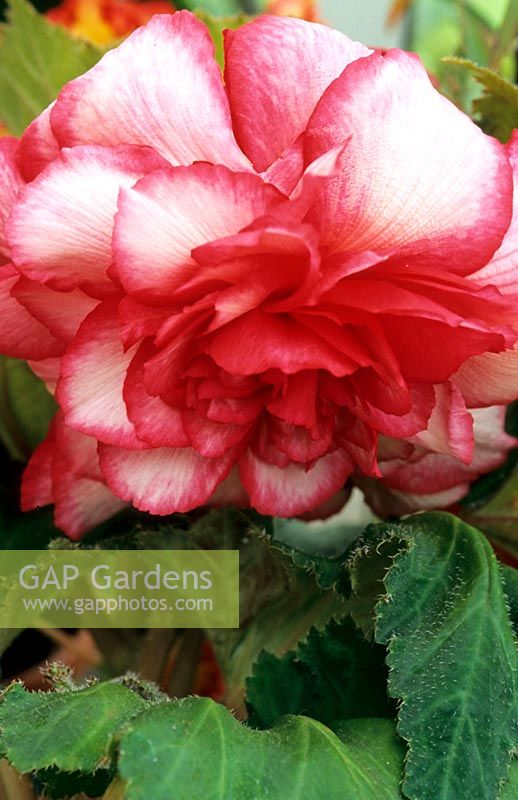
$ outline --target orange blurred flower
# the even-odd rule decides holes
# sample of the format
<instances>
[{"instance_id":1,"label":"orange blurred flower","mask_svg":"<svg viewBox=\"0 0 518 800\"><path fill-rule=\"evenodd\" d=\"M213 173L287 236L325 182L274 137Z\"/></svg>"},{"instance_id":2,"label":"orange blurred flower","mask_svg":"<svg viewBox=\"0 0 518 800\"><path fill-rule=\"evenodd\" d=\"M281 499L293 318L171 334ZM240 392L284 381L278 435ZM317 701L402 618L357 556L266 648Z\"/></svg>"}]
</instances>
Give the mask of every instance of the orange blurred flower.
<instances>
[{"instance_id":1,"label":"orange blurred flower","mask_svg":"<svg viewBox=\"0 0 518 800\"><path fill-rule=\"evenodd\" d=\"M412 6L413 0L394 0L389 10L387 21L387 26L390 27L398 23L407 12L410 8Z\"/></svg>"},{"instance_id":2,"label":"orange blurred flower","mask_svg":"<svg viewBox=\"0 0 518 800\"><path fill-rule=\"evenodd\" d=\"M302 18L311 21L318 21L320 17L318 13L317 0L272 0L269 5L267 11L273 14L290 16Z\"/></svg>"},{"instance_id":3,"label":"orange blurred flower","mask_svg":"<svg viewBox=\"0 0 518 800\"><path fill-rule=\"evenodd\" d=\"M174 13L173 4L164 0L148 0L144 2L135 2L131 0L65 0L58 6L49 10L46 14L47 18L53 22L63 26L75 34L98 44L108 44L119 38L126 36L138 27L146 23L156 13Z\"/></svg>"}]
</instances>

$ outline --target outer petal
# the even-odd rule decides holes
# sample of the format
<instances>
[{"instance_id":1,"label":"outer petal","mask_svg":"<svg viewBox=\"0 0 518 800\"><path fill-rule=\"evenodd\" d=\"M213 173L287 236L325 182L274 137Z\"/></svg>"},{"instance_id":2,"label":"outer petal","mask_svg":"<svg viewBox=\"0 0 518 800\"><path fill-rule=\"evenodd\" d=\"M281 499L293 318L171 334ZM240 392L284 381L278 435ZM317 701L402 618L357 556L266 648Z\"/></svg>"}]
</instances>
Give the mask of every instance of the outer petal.
<instances>
[{"instance_id":1,"label":"outer petal","mask_svg":"<svg viewBox=\"0 0 518 800\"><path fill-rule=\"evenodd\" d=\"M510 162L513 168L514 184L513 218L506 234L500 247L491 260L489 264L474 274L473 278L483 284L490 283L497 286L501 292L518 294L518 130L515 130L511 139L507 146Z\"/></svg>"},{"instance_id":2,"label":"outer petal","mask_svg":"<svg viewBox=\"0 0 518 800\"><path fill-rule=\"evenodd\" d=\"M467 360L453 377L453 380L460 390L468 406L473 407L491 406L497 404L510 403L518 399L518 347L501 353L487 353L475 356Z\"/></svg>"},{"instance_id":3,"label":"outer petal","mask_svg":"<svg viewBox=\"0 0 518 800\"><path fill-rule=\"evenodd\" d=\"M376 53L349 66L324 94L309 123L306 141L306 163L349 139L349 143L342 157L342 175L327 182L313 215L320 225L325 243L335 250L397 249L402 260L436 267L443 266L454 273L470 274L489 260L500 244L510 222L512 206L512 174L504 149L498 142L482 133L474 123L434 89L418 57L401 51L390 51L385 55Z\"/></svg>"},{"instance_id":4,"label":"outer petal","mask_svg":"<svg viewBox=\"0 0 518 800\"><path fill-rule=\"evenodd\" d=\"M19 272L10 265L2 268L0 278L0 352L13 357L25 359L43 359L59 355L64 351L64 343L53 335L48 328L32 316L27 310L11 293L20 278Z\"/></svg>"},{"instance_id":5,"label":"outer petal","mask_svg":"<svg viewBox=\"0 0 518 800\"><path fill-rule=\"evenodd\" d=\"M193 15L186 11L171 15L157 15L144 27L138 29L119 47L107 53L96 66L64 87L51 113L52 130L62 146L85 144L138 144L151 146L173 164L189 164L196 160L225 164L233 168L248 169L249 163L238 147L233 135L228 104L219 68L213 57L214 45L206 27Z\"/></svg>"},{"instance_id":6,"label":"outer petal","mask_svg":"<svg viewBox=\"0 0 518 800\"><path fill-rule=\"evenodd\" d=\"M128 451L120 448L101 445L99 449L101 470L110 488L118 497L130 501L141 510L160 515L188 511L206 503L220 482L228 475L235 457L233 451L220 458L205 458L191 448L157 448L152 450Z\"/></svg>"},{"instance_id":7,"label":"outer petal","mask_svg":"<svg viewBox=\"0 0 518 800\"><path fill-rule=\"evenodd\" d=\"M59 416L56 428L56 445L52 463L52 483L53 501L55 505L55 523L72 539L80 539L85 532L112 516L124 507L125 503L113 495L102 480L98 465L97 444L95 439L81 434L65 425Z\"/></svg>"},{"instance_id":8,"label":"outer petal","mask_svg":"<svg viewBox=\"0 0 518 800\"><path fill-rule=\"evenodd\" d=\"M430 418L427 430L414 437L417 442L432 452L447 454L451 455L468 464L472 461L474 445L473 430L473 418L467 410L462 395L452 382L435 386L436 406Z\"/></svg>"},{"instance_id":9,"label":"outer petal","mask_svg":"<svg viewBox=\"0 0 518 800\"><path fill-rule=\"evenodd\" d=\"M64 424L62 416L59 412L53 421L46 440L35 451L24 473L22 484L22 509L26 511L52 503L55 503L55 522L71 539L79 539L83 533L121 510L125 504L113 496L101 479L95 440L70 429Z\"/></svg>"},{"instance_id":10,"label":"outer petal","mask_svg":"<svg viewBox=\"0 0 518 800\"><path fill-rule=\"evenodd\" d=\"M52 103L27 127L20 140L20 146L18 160L21 174L26 181L31 181L50 163L59 155L59 145L52 131L50 123L50 115L54 103Z\"/></svg>"},{"instance_id":11,"label":"outer petal","mask_svg":"<svg viewBox=\"0 0 518 800\"><path fill-rule=\"evenodd\" d=\"M55 423L53 421L46 439L38 446L32 455L23 474L21 490L21 508L23 512L48 505L53 502L52 483L52 463L55 446Z\"/></svg>"},{"instance_id":12,"label":"outer petal","mask_svg":"<svg viewBox=\"0 0 518 800\"><path fill-rule=\"evenodd\" d=\"M171 302L170 293L200 270L191 257L191 251L198 246L238 231L266 212L269 206L283 197L272 187L267 187L259 177L251 174L233 173L225 167L202 164L196 164L186 168L178 167L153 173L140 181L133 188L121 191L114 233L114 249L118 276L128 292L135 293L144 300Z\"/></svg>"},{"instance_id":13,"label":"outer petal","mask_svg":"<svg viewBox=\"0 0 518 800\"><path fill-rule=\"evenodd\" d=\"M99 302L78 290L67 293L55 291L46 286L21 276L12 290L12 295L33 317L47 327L53 336L67 343L74 337L81 323Z\"/></svg>"},{"instance_id":14,"label":"outer petal","mask_svg":"<svg viewBox=\"0 0 518 800\"><path fill-rule=\"evenodd\" d=\"M298 20L265 16L234 31L225 31L226 66L225 73L237 140L258 171L266 170L302 133L322 93L349 63L369 54L368 48L325 26Z\"/></svg>"},{"instance_id":15,"label":"outer petal","mask_svg":"<svg viewBox=\"0 0 518 800\"><path fill-rule=\"evenodd\" d=\"M40 360L29 360L29 365L34 373L44 382L48 390L51 394L55 393L57 383L59 379L61 361L61 357L52 357Z\"/></svg>"},{"instance_id":16,"label":"outer petal","mask_svg":"<svg viewBox=\"0 0 518 800\"><path fill-rule=\"evenodd\" d=\"M308 470L302 465L291 464L282 468L263 462L248 448L240 461L240 473L242 482L250 497L250 503L259 513L286 517L302 514L313 510L328 500L342 488L354 468L345 450L338 450L321 458Z\"/></svg>"},{"instance_id":17,"label":"outer petal","mask_svg":"<svg viewBox=\"0 0 518 800\"><path fill-rule=\"evenodd\" d=\"M62 360L61 375L57 388L57 399L64 412L66 423L77 430L105 442L128 447L143 447L128 417L123 397L123 386L127 371L135 351L135 347L125 352L121 343L117 318L117 307L115 303L104 303L94 309L81 325L77 334Z\"/></svg>"},{"instance_id":18,"label":"outer petal","mask_svg":"<svg viewBox=\"0 0 518 800\"><path fill-rule=\"evenodd\" d=\"M18 149L18 141L12 137L2 137L0 140L0 264L9 260L9 247L6 240L5 233L5 225L12 207L23 184L23 182L16 163L16 156Z\"/></svg>"},{"instance_id":19,"label":"outer petal","mask_svg":"<svg viewBox=\"0 0 518 800\"><path fill-rule=\"evenodd\" d=\"M118 194L121 186L130 185L147 172L163 165L163 160L148 148L132 147L105 148L99 147L82 147L65 151L33 182L23 190L9 221L8 232L14 262L30 278L49 283L53 288L67 291L80 287L99 297L114 289L105 272L112 262L111 239Z\"/></svg>"}]
</instances>

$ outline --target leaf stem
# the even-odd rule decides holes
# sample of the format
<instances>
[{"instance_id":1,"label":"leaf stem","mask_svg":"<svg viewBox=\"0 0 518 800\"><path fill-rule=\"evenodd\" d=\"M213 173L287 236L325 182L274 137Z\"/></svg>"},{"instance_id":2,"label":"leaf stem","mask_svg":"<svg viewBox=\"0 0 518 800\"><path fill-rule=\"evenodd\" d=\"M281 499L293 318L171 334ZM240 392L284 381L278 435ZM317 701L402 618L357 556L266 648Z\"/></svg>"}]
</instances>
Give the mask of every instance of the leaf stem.
<instances>
[{"instance_id":1,"label":"leaf stem","mask_svg":"<svg viewBox=\"0 0 518 800\"><path fill-rule=\"evenodd\" d=\"M3 758L0 762L0 800L36 800L36 795L33 788L32 783L28 777L21 774L16 770Z\"/></svg>"}]
</instances>

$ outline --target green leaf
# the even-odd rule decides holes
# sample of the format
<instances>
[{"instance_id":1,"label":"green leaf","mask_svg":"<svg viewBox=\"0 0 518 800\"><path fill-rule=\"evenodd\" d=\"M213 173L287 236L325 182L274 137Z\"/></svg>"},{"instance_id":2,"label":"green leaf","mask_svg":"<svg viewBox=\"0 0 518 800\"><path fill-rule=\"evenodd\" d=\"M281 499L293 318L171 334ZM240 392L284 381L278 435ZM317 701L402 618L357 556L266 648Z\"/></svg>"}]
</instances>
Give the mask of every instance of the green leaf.
<instances>
[{"instance_id":1,"label":"green leaf","mask_svg":"<svg viewBox=\"0 0 518 800\"><path fill-rule=\"evenodd\" d=\"M354 722L345 730L343 743L333 732L316 721L303 717L287 717L267 732L254 731L242 725L223 707L208 699L190 698L154 708L135 720L121 741L119 771L126 783L125 800L207 800L256 800L260 797L271 800L314 800L318 797L328 800L343 800L348 797L358 800L400 800L399 782L403 753L394 756L394 728L372 720L369 734L361 723L356 740ZM388 775L376 765L372 754L374 741L389 764ZM361 745L367 737L372 742L365 752Z\"/></svg>"},{"instance_id":2,"label":"green leaf","mask_svg":"<svg viewBox=\"0 0 518 800\"><path fill-rule=\"evenodd\" d=\"M53 101L65 83L91 68L102 57L103 51L92 44L78 39L62 28L51 24L34 10L27 0L10 0L9 23L3 27L0 49L0 116L13 135L20 135L28 124Z\"/></svg>"},{"instance_id":3,"label":"green leaf","mask_svg":"<svg viewBox=\"0 0 518 800\"><path fill-rule=\"evenodd\" d=\"M505 547L509 544L518 546L518 469L515 470L509 479L491 499L488 503L475 510L466 509L462 513L463 518L480 529L487 535L495 539Z\"/></svg>"},{"instance_id":4,"label":"green leaf","mask_svg":"<svg viewBox=\"0 0 518 800\"><path fill-rule=\"evenodd\" d=\"M304 574L295 574L280 586L281 591L259 606L255 613L243 622L239 630L233 631L218 630L210 632L218 661L225 678L226 689L225 702L232 708L243 708L246 677L251 675L254 664L262 651L267 649L277 654L282 654L294 647L308 632L312 626L321 627L334 617L343 617L344 603L340 597L331 592L323 592L318 590L312 577ZM246 585L246 574L241 573L241 583Z\"/></svg>"},{"instance_id":5,"label":"green leaf","mask_svg":"<svg viewBox=\"0 0 518 800\"><path fill-rule=\"evenodd\" d=\"M410 745L403 790L409 797L423 800L494 800L500 783L505 779L512 749L517 740L516 673L517 655L498 564L489 544L482 534L449 514L423 514L398 523L370 526L362 544L363 557L376 552L381 542L400 541L404 549L395 556L384 579L385 595L376 605L376 641L389 647L389 693L400 701L398 732Z\"/></svg>"},{"instance_id":6,"label":"green leaf","mask_svg":"<svg viewBox=\"0 0 518 800\"><path fill-rule=\"evenodd\" d=\"M349 584L347 572L344 568L348 556L351 543L359 536L365 526L349 528L343 520L327 522L306 522L299 520L289 520L274 518L270 523L271 544L272 548L281 552L297 567L312 575L322 590L335 589L345 595L348 591Z\"/></svg>"},{"instance_id":7,"label":"green leaf","mask_svg":"<svg viewBox=\"0 0 518 800\"><path fill-rule=\"evenodd\" d=\"M507 565L501 565L500 568L503 585L508 604L510 617L515 633L518 637L518 569Z\"/></svg>"},{"instance_id":8,"label":"green leaf","mask_svg":"<svg viewBox=\"0 0 518 800\"><path fill-rule=\"evenodd\" d=\"M0 439L4 444L12 457L18 460L26 460L35 448L46 436L49 424L57 409L56 403L41 380L36 376L24 361L0 356Z\"/></svg>"},{"instance_id":9,"label":"green leaf","mask_svg":"<svg viewBox=\"0 0 518 800\"><path fill-rule=\"evenodd\" d=\"M443 59L444 63L457 66L472 74L476 81L483 87L484 93L473 101L473 111L483 130L487 133L494 136L504 143L508 141L514 128L518 128L518 87L508 81L492 70L478 65L466 59L450 57Z\"/></svg>"},{"instance_id":10,"label":"green leaf","mask_svg":"<svg viewBox=\"0 0 518 800\"><path fill-rule=\"evenodd\" d=\"M195 13L207 26L214 42L216 59L222 68L224 67L224 46L223 31L227 29L236 29L240 27L251 19L246 15L241 13L235 13L234 9L229 10L230 16L214 16L197 8ZM225 8L221 8L215 13L222 14L228 13ZM222 5L217 0L215 5ZM230 0L234 5L233 0Z\"/></svg>"},{"instance_id":11,"label":"green leaf","mask_svg":"<svg viewBox=\"0 0 518 800\"><path fill-rule=\"evenodd\" d=\"M508 781L505 784L499 797L499 800L515 800L518 795L518 760L514 760L511 765Z\"/></svg>"},{"instance_id":12,"label":"green leaf","mask_svg":"<svg viewBox=\"0 0 518 800\"><path fill-rule=\"evenodd\" d=\"M0 730L8 761L20 771L26 773L55 767L64 772L92 773L101 768L109 768L114 752L115 742L122 729L131 718L145 710L150 705L140 695L120 683L106 682L75 691L28 692L19 684L13 684L6 691L0 704Z\"/></svg>"},{"instance_id":13,"label":"green leaf","mask_svg":"<svg viewBox=\"0 0 518 800\"><path fill-rule=\"evenodd\" d=\"M269 653L262 653L247 683L247 704L249 711L249 723L254 727L269 728L280 718L288 714L303 714L328 725L335 721L361 717L374 717L393 716L394 711L387 699L387 670L384 662L385 649L365 641L348 617L339 622L331 621L323 631L312 629L306 640L300 643L296 651L277 658Z\"/></svg>"},{"instance_id":14,"label":"green leaf","mask_svg":"<svg viewBox=\"0 0 518 800\"><path fill-rule=\"evenodd\" d=\"M376 780L383 785L385 793L380 798L398 798L402 797L400 790L405 749L403 742L398 738L394 721L383 719L364 719L341 721L333 725L332 729L344 744L351 750L351 754L355 751L354 761L362 764L364 772L372 775L372 780Z\"/></svg>"}]
</instances>

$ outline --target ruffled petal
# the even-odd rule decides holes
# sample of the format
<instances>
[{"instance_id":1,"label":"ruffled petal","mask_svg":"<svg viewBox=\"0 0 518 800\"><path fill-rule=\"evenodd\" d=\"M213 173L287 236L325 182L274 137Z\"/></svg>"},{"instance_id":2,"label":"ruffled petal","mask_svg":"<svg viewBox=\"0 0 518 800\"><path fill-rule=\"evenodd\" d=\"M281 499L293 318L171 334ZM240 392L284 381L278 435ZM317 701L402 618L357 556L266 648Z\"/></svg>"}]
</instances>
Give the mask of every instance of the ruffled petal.
<instances>
[{"instance_id":1,"label":"ruffled petal","mask_svg":"<svg viewBox=\"0 0 518 800\"><path fill-rule=\"evenodd\" d=\"M452 379L460 390L468 406L474 408L499 404L510 403L518 399L518 348L499 353L485 353L471 358L463 363Z\"/></svg>"},{"instance_id":2,"label":"ruffled petal","mask_svg":"<svg viewBox=\"0 0 518 800\"><path fill-rule=\"evenodd\" d=\"M0 264L10 260L10 249L5 237L5 225L20 190L23 185L23 181L18 169L16 159L19 145L18 140L12 137L0 137Z\"/></svg>"},{"instance_id":3,"label":"ruffled petal","mask_svg":"<svg viewBox=\"0 0 518 800\"><path fill-rule=\"evenodd\" d=\"M171 292L197 274L199 268L191 257L191 251L198 246L237 232L265 213L271 204L279 201L281 196L273 187L269 187L256 175L233 172L224 167L207 164L196 164L186 168L179 167L156 172L139 181L134 187L121 192L114 234L115 262L118 276L127 291L146 301L171 303Z\"/></svg>"},{"instance_id":4,"label":"ruffled petal","mask_svg":"<svg viewBox=\"0 0 518 800\"><path fill-rule=\"evenodd\" d=\"M21 276L12 289L12 296L37 320L48 328L52 335L67 344L75 335L81 323L99 302L77 289L69 293L55 291L46 286Z\"/></svg>"},{"instance_id":5,"label":"ruffled petal","mask_svg":"<svg viewBox=\"0 0 518 800\"><path fill-rule=\"evenodd\" d=\"M18 159L21 174L27 182L31 181L49 164L59 155L60 147L51 129L50 118L52 108L55 103L51 103L26 129L20 140Z\"/></svg>"},{"instance_id":6,"label":"ruffled petal","mask_svg":"<svg viewBox=\"0 0 518 800\"><path fill-rule=\"evenodd\" d=\"M185 431L180 411L170 406L159 397L152 396L147 392L144 380L144 365L149 353L149 348L145 342L138 350L129 366L124 385L124 398L129 418L134 425L138 437L152 447L186 447L190 445L190 440Z\"/></svg>"},{"instance_id":7,"label":"ruffled petal","mask_svg":"<svg viewBox=\"0 0 518 800\"><path fill-rule=\"evenodd\" d=\"M62 414L58 413L52 423L46 440L36 449L23 475L21 499L22 510L26 511L53 503L55 524L74 540L80 539L85 532L112 516L124 507L125 503L114 496L102 481L98 463L97 446L95 439L83 435L65 425Z\"/></svg>"},{"instance_id":8,"label":"ruffled petal","mask_svg":"<svg viewBox=\"0 0 518 800\"><path fill-rule=\"evenodd\" d=\"M435 386L436 404L429 421L427 429L415 437L416 442L433 452L451 455L467 464L471 462L474 450L473 419L472 415L467 411L465 402L462 395L456 386L451 382Z\"/></svg>"},{"instance_id":9,"label":"ruffled petal","mask_svg":"<svg viewBox=\"0 0 518 800\"><path fill-rule=\"evenodd\" d=\"M136 436L134 425L129 420L123 397L123 386L127 371L135 352L135 346L125 352L121 343L117 317L117 303L105 302L94 309L84 321L62 360L61 375L57 388L56 397L64 412L66 424L85 434L107 443L128 447L146 447Z\"/></svg>"},{"instance_id":10,"label":"ruffled petal","mask_svg":"<svg viewBox=\"0 0 518 800\"><path fill-rule=\"evenodd\" d=\"M344 450L338 450L321 458L309 469L304 465L294 464L284 467L279 467L262 461L249 447L240 459L239 465L242 482L250 497L250 503L259 513L285 517L294 516L311 511L327 501L342 488L353 469L352 462Z\"/></svg>"},{"instance_id":11,"label":"ruffled petal","mask_svg":"<svg viewBox=\"0 0 518 800\"><path fill-rule=\"evenodd\" d=\"M79 540L84 533L119 512L126 504L112 494L103 481L100 473L96 440L67 427L59 414L56 427L55 448L52 463L52 491L55 508L54 514L55 524L65 532L70 539Z\"/></svg>"},{"instance_id":12,"label":"ruffled petal","mask_svg":"<svg viewBox=\"0 0 518 800\"><path fill-rule=\"evenodd\" d=\"M225 75L237 140L258 171L266 170L302 133L321 95L333 80L339 76L347 65L371 52L368 48L325 26L294 19L264 16L234 31L225 31L226 68Z\"/></svg>"},{"instance_id":13,"label":"ruffled petal","mask_svg":"<svg viewBox=\"0 0 518 800\"><path fill-rule=\"evenodd\" d=\"M21 275L13 265L3 266L0 275L0 352L16 358L37 360L60 355L63 351L65 346L64 342L52 335L49 329L30 314L28 310L11 294Z\"/></svg>"},{"instance_id":14,"label":"ruffled petal","mask_svg":"<svg viewBox=\"0 0 518 800\"><path fill-rule=\"evenodd\" d=\"M52 481L52 464L55 447L55 422L52 422L48 434L45 440L41 442L33 453L23 473L21 489L21 511L28 511L48 505L53 502Z\"/></svg>"},{"instance_id":15,"label":"ruffled petal","mask_svg":"<svg viewBox=\"0 0 518 800\"><path fill-rule=\"evenodd\" d=\"M173 15L155 15L146 26L138 29L116 49L110 51L88 72L67 84L61 92L51 113L52 129L61 146L131 144L151 146L171 163L187 165L197 160L223 164L236 169L249 169L249 162L240 150L233 135L228 104L220 70L214 58L214 45L206 27L190 12L180 12Z\"/></svg>"},{"instance_id":16,"label":"ruffled petal","mask_svg":"<svg viewBox=\"0 0 518 800\"><path fill-rule=\"evenodd\" d=\"M515 130L507 147L510 162L513 169L514 182L513 218L500 247L487 266L476 272L471 278L483 284L491 284L497 286L503 294L518 294L518 130Z\"/></svg>"},{"instance_id":17,"label":"ruffled petal","mask_svg":"<svg viewBox=\"0 0 518 800\"><path fill-rule=\"evenodd\" d=\"M306 164L339 144L348 143L341 160L341 176L330 180L322 191L312 216L321 228L324 243L334 250L397 250L401 263L422 264L467 275L486 264L500 244L510 222L512 209L512 172L503 146L483 133L471 120L435 90L417 56L395 50L385 54L377 53L351 64L323 95L309 123L305 142Z\"/></svg>"},{"instance_id":18,"label":"ruffled petal","mask_svg":"<svg viewBox=\"0 0 518 800\"><path fill-rule=\"evenodd\" d=\"M131 502L140 510L160 515L186 512L206 503L217 487L229 473L235 457L231 450L221 458L205 458L192 448L158 448L150 450L130 451L115 447L100 445L99 450L101 470L109 487L118 497Z\"/></svg>"},{"instance_id":19,"label":"ruffled petal","mask_svg":"<svg viewBox=\"0 0 518 800\"><path fill-rule=\"evenodd\" d=\"M81 288L95 296L103 296L115 290L106 273L112 261L111 241L118 196L121 186L132 184L146 173L163 165L163 160L151 149L127 146L114 148L82 147L62 151L60 155L50 166L22 191L8 224L8 235L14 262L29 278L47 283L53 288L65 291Z\"/></svg>"}]
</instances>

